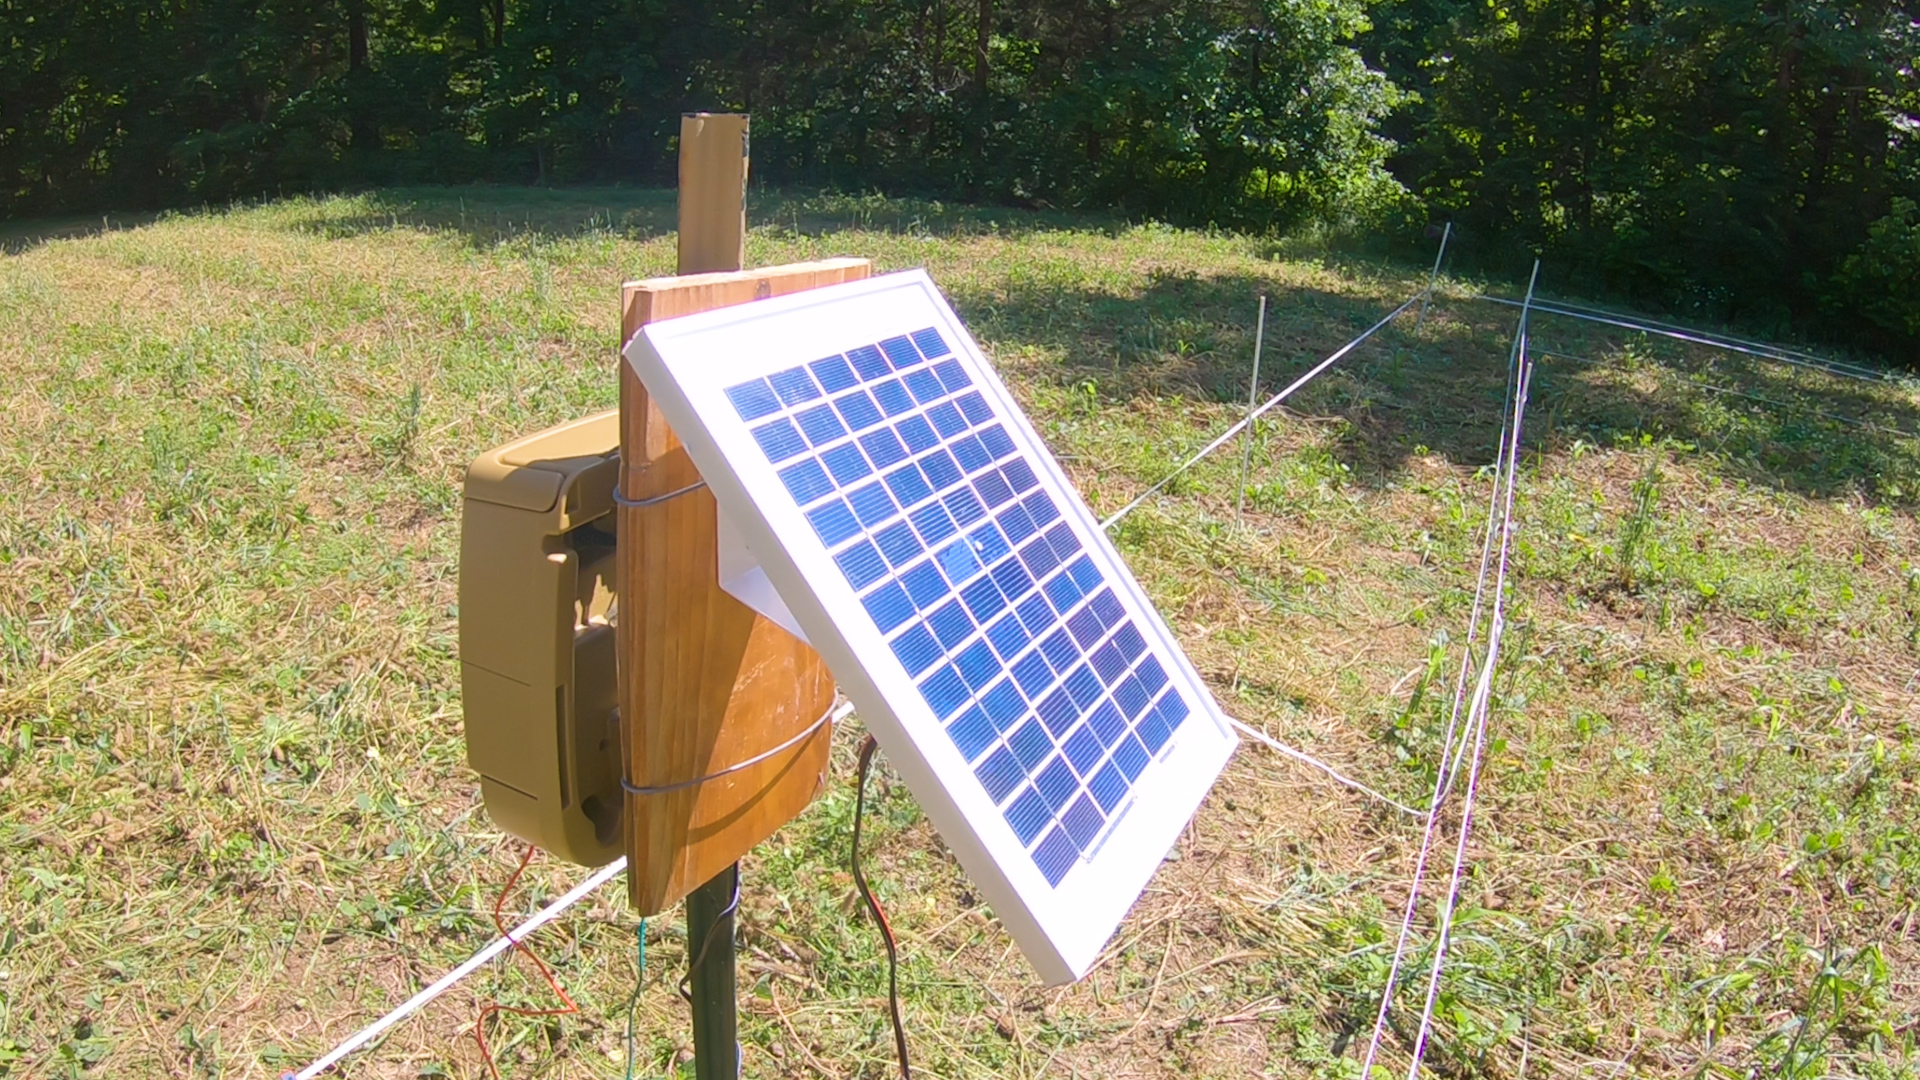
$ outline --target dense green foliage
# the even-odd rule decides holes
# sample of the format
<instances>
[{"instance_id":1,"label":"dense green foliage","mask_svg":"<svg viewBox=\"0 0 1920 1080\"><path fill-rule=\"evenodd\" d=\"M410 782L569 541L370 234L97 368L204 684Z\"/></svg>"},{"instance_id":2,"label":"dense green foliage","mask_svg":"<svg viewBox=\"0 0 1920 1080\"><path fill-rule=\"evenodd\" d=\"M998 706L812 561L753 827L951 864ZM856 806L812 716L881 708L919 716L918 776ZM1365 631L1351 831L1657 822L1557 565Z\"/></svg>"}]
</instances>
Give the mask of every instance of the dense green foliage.
<instances>
[{"instance_id":1,"label":"dense green foliage","mask_svg":"<svg viewBox=\"0 0 1920 1080\"><path fill-rule=\"evenodd\" d=\"M815 0L786 4L731 0L106 0L81 4L7 0L0 60L0 214L163 206L293 190L407 182L670 182L676 114L691 108L745 108L755 113L755 173L775 183L908 192L1259 229L1356 220L1407 240L1427 220L1455 221L1468 257L1501 270L1542 252L1564 279L1673 308L1886 344L1916 341L1913 200L1920 199L1920 84L1913 75L1920 45L1914 0L1044 0Z\"/></svg>"}]
</instances>

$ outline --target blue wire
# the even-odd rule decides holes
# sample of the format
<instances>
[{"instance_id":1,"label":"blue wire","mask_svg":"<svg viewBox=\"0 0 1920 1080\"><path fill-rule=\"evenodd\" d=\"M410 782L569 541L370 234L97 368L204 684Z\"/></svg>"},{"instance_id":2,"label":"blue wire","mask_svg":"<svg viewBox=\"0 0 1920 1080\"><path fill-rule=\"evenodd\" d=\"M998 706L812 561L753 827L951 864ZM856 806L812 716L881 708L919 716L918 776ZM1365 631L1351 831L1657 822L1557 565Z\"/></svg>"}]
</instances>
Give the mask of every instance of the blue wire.
<instances>
[{"instance_id":1,"label":"blue wire","mask_svg":"<svg viewBox=\"0 0 1920 1080\"><path fill-rule=\"evenodd\" d=\"M633 1034L635 1008L644 983L646 960L646 921L643 917L639 922L636 934L638 968L635 987L628 1004L626 1020L626 1061L625 1076L626 1080L633 1080L634 1049Z\"/></svg>"}]
</instances>

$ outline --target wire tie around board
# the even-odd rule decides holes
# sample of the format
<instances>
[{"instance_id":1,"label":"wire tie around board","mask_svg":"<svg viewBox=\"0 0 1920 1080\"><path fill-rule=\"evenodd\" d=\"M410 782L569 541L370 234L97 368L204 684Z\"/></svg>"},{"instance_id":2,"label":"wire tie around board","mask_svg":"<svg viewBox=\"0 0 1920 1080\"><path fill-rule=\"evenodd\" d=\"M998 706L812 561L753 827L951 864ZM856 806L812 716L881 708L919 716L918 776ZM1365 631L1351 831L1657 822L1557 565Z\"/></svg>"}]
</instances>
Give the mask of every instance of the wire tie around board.
<instances>
[{"instance_id":1,"label":"wire tie around board","mask_svg":"<svg viewBox=\"0 0 1920 1080\"><path fill-rule=\"evenodd\" d=\"M660 495L638 499L631 499L622 495L616 485L612 496L615 503L619 506L627 508L643 508L663 503L706 487L707 483L703 480Z\"/></svg>"},{"instance_id":2,"label":"wire tie around board","mask_svg":"<svg viewBox=\"0 0 1920 1080\"><path fill-rule=\"evenodd\" d=\"M647 796L668 793L696 786L754 766L774 757L804 741L845 709L844 705L826 711L806 728L774 747L752 757L703 776L666 785L652 786L638 786L623 776L620 785L629 794Z\"/></svg>"}]
</instances>

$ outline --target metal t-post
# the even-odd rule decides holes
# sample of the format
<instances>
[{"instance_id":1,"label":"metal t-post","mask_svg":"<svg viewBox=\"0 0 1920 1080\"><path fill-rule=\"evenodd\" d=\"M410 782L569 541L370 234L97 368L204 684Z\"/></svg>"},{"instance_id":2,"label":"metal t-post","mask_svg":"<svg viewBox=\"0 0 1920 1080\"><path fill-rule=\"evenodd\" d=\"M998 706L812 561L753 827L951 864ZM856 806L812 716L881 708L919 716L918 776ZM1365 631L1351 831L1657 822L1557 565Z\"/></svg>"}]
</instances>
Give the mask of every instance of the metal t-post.
<instances>
[{"instance_id":1,"label":"metal t-post","mask_svg":"<svg viewBox=\"0 0 1920 1080\"><path fill-rule=\"evenodd\" d=\"M689 976L696 1080L738 1080L742 1065L737 1033L736 966L734 931L739 895L739 871L737 863L687 895L686 905Z\"/></svg>"}]
</instances>

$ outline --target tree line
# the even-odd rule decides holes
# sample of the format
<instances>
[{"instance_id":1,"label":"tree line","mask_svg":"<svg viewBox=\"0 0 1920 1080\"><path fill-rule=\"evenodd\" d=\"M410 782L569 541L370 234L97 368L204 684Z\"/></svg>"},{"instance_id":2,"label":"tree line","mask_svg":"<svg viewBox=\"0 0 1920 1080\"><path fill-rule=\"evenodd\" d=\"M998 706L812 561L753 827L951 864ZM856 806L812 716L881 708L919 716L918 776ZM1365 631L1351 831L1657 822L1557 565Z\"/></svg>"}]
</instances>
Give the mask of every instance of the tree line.
<instances>
[{"instance_id":1,"label":"tree line","mask_svg":"<svg viewBox=\"0 0 1920 1080\"><path fill-rule=\"evenodd\" d=\"M1920 344L1920 25L1913 0L1030 0L267 0L0 0L0 213L16 216L205 203L270 193L411 182L672 182L677 115L699 107L753 112L755 175L774 183L892 191L1261 230L1334 223L1412 242L1429 222L1455 222L1465 255L1500 269L1541 254L1590 285L1656 305L1890 347Z\"/></svg>"}]
</instances>

